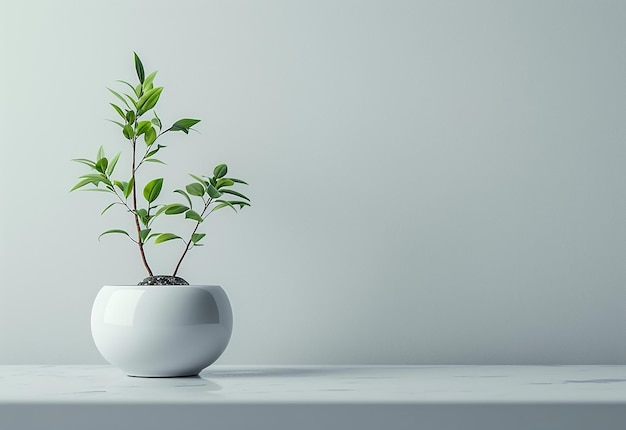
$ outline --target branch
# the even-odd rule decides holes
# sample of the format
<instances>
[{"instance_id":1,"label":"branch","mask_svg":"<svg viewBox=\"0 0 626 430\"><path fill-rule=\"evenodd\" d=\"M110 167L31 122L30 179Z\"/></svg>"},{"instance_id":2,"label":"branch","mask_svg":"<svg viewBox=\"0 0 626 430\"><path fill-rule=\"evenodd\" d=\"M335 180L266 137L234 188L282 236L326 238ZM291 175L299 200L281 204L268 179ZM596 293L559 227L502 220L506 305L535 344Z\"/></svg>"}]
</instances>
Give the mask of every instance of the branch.
<instances>
[{"instance_id":1,"label":"branch","mask_svg":"<svg viewBox=\"0 0 626 430\"><path fill-rule=\"evenodd\" d=\"M176 266L172 276L176 276L181 264L187 253L193 246L192 241L193 236L196 232L201 222L197 221L195 227L191 234L189 239L186 243L185 249L182 254ZM205 206L200 216L204 218L205 213L212 202L213 198L209 198L209 200L205 202Z\"/></svg>"},{"instance_id":2,"label":"branch","mask_svg":"<svg viewBox=\"0 0 626 430\"><path fill-rule=\"evenodd\" d=\"M133 198L133 212L138 241L138 245L142 262L149 276L153 276L153 273L146 259L143 243L141 239L141 228L139 222L139 218L137 214L137 182L135 178L136 174L136 136L134 136L132 142L132 147L133 151L132 158L132 170L133 188L132 192ZM135 120L135 125L136 127L137 120Z\"/></svg>"}]
</instances>

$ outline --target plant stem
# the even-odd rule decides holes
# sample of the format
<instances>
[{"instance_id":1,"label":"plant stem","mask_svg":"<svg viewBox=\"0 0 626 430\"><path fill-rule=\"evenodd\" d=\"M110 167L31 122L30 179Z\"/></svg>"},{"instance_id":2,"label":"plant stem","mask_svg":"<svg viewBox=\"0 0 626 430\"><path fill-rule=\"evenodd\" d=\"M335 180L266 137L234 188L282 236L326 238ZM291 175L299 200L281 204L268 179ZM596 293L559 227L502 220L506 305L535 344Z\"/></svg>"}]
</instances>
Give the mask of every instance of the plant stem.
<instances>
[{"instance_id":1,"label":"plant stem","mask_svg":"<svg viewBox=\"0 0 626 430\"><path fill-rule=\"evenodd\" d=\"M172 276L176 276L181 264L187 253L191 248L192 240L193 236L196 232L201 222L196 222L196 226L190 236L190 239L186 243L185 249L182 254L178 261ZM210 199L205 203L205 206L200 216L204 218L204 215L212 201L212 198L208 198Z\"/></svg>"},{"instance_id":2,"label":"plant stem","mask_svg":"<svg viewBox=\"0 0 626 430\"><path fill-rule=\"evenodd\" d=\"M136 137L133 137L132 144L132 172L133 188L132 192L133 196L133 210L135 225L137 231L138 245L142 261L145 268L147 270L148 276L153 276L153 273L146 259L145 252L143 246L143 242L141 238L141 228L139 222L139 218L137 214L137 196L136 191L137 187L136 180Z\"/></svg>"},{"instance_id":3,"label":"plant stem","mask_svg":"<svg viewBox=\"0 0 626 430\"><path fill-rule=\"evenodd\" d=\"M191 248L190 247L192 241L191 237L186 243L185 249L182 254L176 266L172 276L176 276L182 262L187 253ZM198 221L192 233L192 237L195 232L196 232L198 228L200 223Z\"/></svg>"}]
</instances>

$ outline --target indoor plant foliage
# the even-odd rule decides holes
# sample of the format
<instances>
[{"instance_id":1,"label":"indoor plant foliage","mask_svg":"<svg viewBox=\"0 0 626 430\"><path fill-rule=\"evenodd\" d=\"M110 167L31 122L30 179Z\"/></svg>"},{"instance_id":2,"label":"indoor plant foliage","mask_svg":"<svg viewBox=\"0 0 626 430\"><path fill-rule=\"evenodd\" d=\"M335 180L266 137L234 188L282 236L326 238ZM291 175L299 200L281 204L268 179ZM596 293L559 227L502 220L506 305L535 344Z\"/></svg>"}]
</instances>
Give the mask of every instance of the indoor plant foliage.
<instances>
[{"instance_id":1,"label":"indoor plant foliage","mask_svg":"<svg viewBox=\"0 0 626 430\"><path fill-rule=\"evenodd\" d=\"M191 376L213 363L225 351L232 333L232 309L226 292L218 285L190 285L183 279L176 276L183 260L190 250L201 245L206 234L199 231L210 214L222 208L230 208L236 212L249 204L249 198L233 188L247 183L228 176L227 164L217 164L209 174L190 175L193 181L174 191L175 201L163 202L164 177L143 180L139 174L148 162L165 169L158 157L167 150L160 139L167 134L187 135L199 119L182 118L165 128L155 110L164 88L154 85L156 71L146 76L141 60L135 53L134 60L138 84L118 81L131 89L119 92L109 89L117 100L110 105L119 117L111 121L120 127L125 149L130 152L130 168L122 173L121 151L109 159L101 146L94 160L84 158L72 160L87 166L89 170L71 190L100 191L110 197L101 215L121 209L128 214L135 228L127 230L118 228L105 231L100 236L114 234L123 235L135 243L148 277L137 285L102 286L95 299L91 314L91 330L94 342L104 358L131 376L158 377ZM179 242L183 243L180 255L176 258L171 276L154 276L145 253L146 245ZM167 215L180 220L180 231L162 231L159 226Z\"/></svg>"},{"instance_id":2,"label":"indoor plant foliage","mask_svg":"<svg viewBox=\"0 0 626 430\"><path fill-rule=\"evenodd\" d=\"M138 85L123 81L117 81L132 90L121 93L108 88L116 99L111 105L119 118L111 121L120 127L127 148L131 153L131 165L125 176L115 179L113 175L119 175L118 162L121 152L108 159L101 146L94 160L83 158L72 160L90 167L90 172L81 176L79 181L71 190L101 191L108 194L114 199L103 209L102 214L114 207L120 207L133 217L134 231L130 232L117 228L108 230L99 235L116 234L125 235L137 245L141 260L149 276L140 284L188 284L182 279L177 277L182 261L192 248L203 245L202 241L206 234L199 231L202 224L212 212L224 208L229 208L235 211L249 205L250 199L232 187L247 183L239 179L227 177L228 169L226 164L220 164L214 167L211 175L190 175L194 180L183 188L174 191L182 202L163 203L161 193L165 178L155 178L140 184L138 173L146 163L166 164L156 157L166 146L160 144L161 137L169 133L181 132L186 134L201 120L184 118L165 128L155 110L164 88L155 86L154 81L157 71L146 76L140 59L135 52L134 59ZM171 276L154 276L144 249L150 242L158 244L174 240L184 242L184 247L176 262ZM161 231L156 228L156 221L163 216L177 216L184 219L187 234Z\"/></svg>"}]
</instances>

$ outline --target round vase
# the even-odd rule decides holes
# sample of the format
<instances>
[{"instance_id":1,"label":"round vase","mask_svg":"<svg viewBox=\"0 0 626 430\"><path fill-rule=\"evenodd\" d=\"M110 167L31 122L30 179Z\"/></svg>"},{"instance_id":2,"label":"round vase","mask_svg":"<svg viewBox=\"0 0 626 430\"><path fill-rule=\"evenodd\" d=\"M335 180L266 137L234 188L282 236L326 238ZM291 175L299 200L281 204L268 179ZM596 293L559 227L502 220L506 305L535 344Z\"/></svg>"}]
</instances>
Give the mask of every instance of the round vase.
<instances>
[{"instance_id":1,"label":"round vase","mask_svg":"<svg viewBox=\"0 0 626 430\"><path fill-rule=\"evenodd\" d=\"M185 286L104 286L96 296L91 315L91 331L97 349L107 361L131 376L146 377L172 377L193 376L214 362L224 352L232 334L232 311L228 297L220 286L189 285Z\"/></svg>"}]
</instances>

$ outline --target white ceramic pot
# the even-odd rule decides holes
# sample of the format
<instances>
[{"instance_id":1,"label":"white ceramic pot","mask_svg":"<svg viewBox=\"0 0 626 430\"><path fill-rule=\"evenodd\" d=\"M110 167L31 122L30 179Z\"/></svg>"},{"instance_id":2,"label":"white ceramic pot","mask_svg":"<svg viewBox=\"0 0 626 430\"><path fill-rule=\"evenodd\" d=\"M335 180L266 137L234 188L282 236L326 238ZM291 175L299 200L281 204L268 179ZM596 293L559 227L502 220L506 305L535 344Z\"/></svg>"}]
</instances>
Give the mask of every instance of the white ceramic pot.
<instances>
[{"instance_id":1,"label":"white ceramic pot","mask_svg":"<svg viewBox=\"0 0 626 430\"><path fill-rule=\"evenodd\" d=\"M92 336L99 351L106 360L131 376L152 377L173 377L197 375L200 371L214 362L224 351L230 339L232 331L232 310L226 292L219 286L208 286L190 285L186 286L104 286L99 292L92 307L91 324Z\"/></svg>"}]
</instances>

